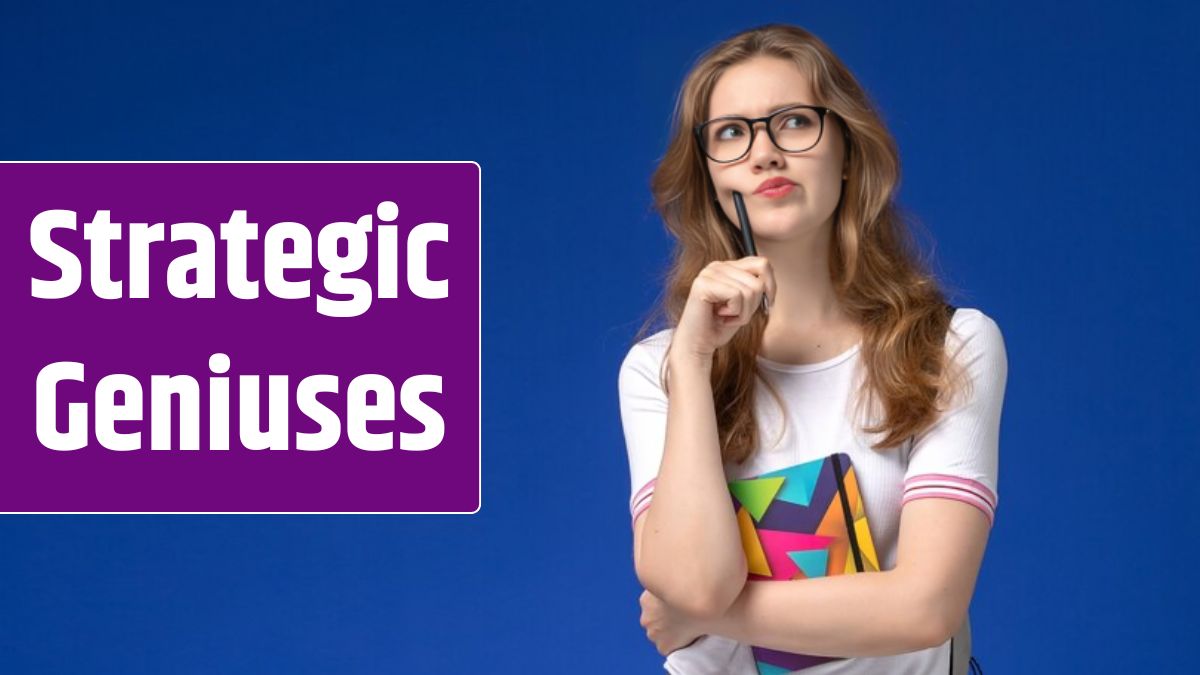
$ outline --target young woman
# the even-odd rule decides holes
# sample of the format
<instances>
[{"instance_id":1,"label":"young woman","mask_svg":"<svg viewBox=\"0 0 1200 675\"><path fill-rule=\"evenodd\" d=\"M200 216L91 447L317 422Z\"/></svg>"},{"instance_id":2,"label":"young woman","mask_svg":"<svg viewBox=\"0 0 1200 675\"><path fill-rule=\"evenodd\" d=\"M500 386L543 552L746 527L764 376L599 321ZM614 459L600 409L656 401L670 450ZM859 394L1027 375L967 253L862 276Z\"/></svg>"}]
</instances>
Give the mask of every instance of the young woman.
<instances>
[{"instance_id":1,"label":"young woman","mask_svg":"<svg viewBox=\"0 0 1200 675\"><path fill-rule=\"evenodd\" d=\"M969 650L968 608L997 504L998 434L1008 364L998 324L978 309L949 307L937 281L923 267L893 198L900 172L896 146L867 95L839 59L817 38L796 26L770 25L735 35L703 55L686 77L677 104L671 141L651 183L656 205L677 244L662 309L670 327L634 342L619 374L620 408L630 467L635 569L642 586L642 623L672 673L793 673L760 657L767 650L811 656L804 673L965 673ZM775 581L748 581L748 532L731 505L730 483L842 453L851 461L864 513L862 538L873 543L878 568L850 574L837 569ZM733 192L743 195L758 255L743 255Z\"/></svg>"}]
</instances>

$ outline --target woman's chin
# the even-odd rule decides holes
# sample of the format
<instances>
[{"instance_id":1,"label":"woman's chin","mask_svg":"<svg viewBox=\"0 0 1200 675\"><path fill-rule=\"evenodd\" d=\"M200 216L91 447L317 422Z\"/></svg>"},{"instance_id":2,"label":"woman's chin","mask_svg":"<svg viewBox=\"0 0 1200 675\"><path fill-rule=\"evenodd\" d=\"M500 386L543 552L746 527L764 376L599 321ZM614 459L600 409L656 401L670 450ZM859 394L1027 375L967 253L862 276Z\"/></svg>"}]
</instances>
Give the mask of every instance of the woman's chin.
<instances>
[{"instance_id":1,"label":"woman's chin","mask_svg":"<svg viewBox=\"0 0 1200 675\"><path fill-rule=\"evenodd\" d=\"M814 219L806 218L802 220L785 220L763 219L761 226L757 221L753 221L753 231L756 241L761 240L773 243L782 243L790 240L807 236L819 231L822 226Z\"/></svg>"}]
</instances>

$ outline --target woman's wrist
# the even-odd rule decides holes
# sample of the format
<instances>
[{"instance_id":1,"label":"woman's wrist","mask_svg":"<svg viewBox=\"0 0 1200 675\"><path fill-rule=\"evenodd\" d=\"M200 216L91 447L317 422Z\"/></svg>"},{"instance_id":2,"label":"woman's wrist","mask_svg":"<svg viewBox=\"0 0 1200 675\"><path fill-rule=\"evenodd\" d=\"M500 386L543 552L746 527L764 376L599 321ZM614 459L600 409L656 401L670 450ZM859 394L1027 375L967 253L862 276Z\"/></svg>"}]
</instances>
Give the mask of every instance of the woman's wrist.
<instances>
[{"instance_id":1,"label":"woman's wrist","mask_svg":"<svg viewBox=\"0 0 1200 675\"><path fill-rule=\"evenodd\" d=\"M706 374L711 373L713 354L692 348L682 343L674 343L671 347L667 357L670 370L676 372L702 372Z\"/></svg>"}]
</instances>

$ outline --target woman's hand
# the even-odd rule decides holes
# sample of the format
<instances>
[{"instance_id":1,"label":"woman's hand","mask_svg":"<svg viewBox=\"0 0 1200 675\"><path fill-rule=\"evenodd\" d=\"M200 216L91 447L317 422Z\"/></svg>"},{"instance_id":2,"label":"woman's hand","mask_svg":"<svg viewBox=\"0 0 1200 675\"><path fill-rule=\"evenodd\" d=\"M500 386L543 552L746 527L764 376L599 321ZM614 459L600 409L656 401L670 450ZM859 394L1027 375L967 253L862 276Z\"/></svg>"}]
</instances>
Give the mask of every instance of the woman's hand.
<instances>
[{"instance_id":1,"label":"woman's hand","mask_svg":"<svg viewBox=\"0 0 1200 675\"><path fill-rule=\"evenodd\" d=\"M740 328L748 323L761 305L761 298L765 293L770 303L774 301L776 288L772 267L764 256L748 256L736 260L711 262L696 276L673 338L673 347L695 357L710 358L717 349L727 343Z\"/></svg>"},{"instance_id":2,"label":"woman's hand","mask_svg":"<svg viewBox=\"0 0 1200 675\"><path fill-rule=\"evenodd\" d=\"M668 605L647 590L641 594L640 603L642 608L641 625L646 629L648 638L654 642L659 653L665 656L676 650L690 645L704 634L699 620L689 616Z\"/></svg>"}]
</instances>

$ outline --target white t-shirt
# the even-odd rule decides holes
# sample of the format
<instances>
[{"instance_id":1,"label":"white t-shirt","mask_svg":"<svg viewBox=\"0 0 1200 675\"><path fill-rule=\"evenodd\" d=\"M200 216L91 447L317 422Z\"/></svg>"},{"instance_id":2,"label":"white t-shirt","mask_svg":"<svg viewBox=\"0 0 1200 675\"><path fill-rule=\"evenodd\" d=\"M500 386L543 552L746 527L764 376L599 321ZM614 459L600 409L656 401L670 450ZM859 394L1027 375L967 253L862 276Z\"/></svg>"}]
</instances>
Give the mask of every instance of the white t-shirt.
<instances>
[{"instance_id":1,"label":"white t-shirt","mask_svg":"<svg viewBox=\"0 0 1200 675\"><path fill-rule=\"evenodd\" d=\"M997 504L999 426L1007 373L1007 361L1003 337L995 321L975 308L958 308L952 319L945 348L967 367L974 385L969 398L955 398L955 403L928 431L896 448L873 450L869 445L883 436L864 435L861 421L854 425L854 393L863 374L858 345L823 362L802 365L777 363L758 357L764 374L772 380L786 404L787 424L780 439L780 408L762 382L756 382L756 407L760 444L744 464L725 463L726 480L742 479L841 452L849 454L857 476L881 570L895 568L901 507L909 501L924 498L951 498L977 506L992 522ZM673 332L667 328L635 344L624 358L619 375L620 410L631 475L630 515L635 519L649 505L664 449L667 405L658 374ZM664 668L680 675L732 674L753 675L757 673L749 645L711 634L667 656ZM858 657L824 663L798 672L808 675L902 673L909 675L942 674L949 671L950 640L938 647L886 657Z\"/></svg>"}]
</instances>

